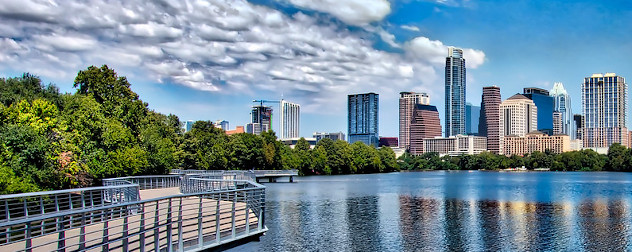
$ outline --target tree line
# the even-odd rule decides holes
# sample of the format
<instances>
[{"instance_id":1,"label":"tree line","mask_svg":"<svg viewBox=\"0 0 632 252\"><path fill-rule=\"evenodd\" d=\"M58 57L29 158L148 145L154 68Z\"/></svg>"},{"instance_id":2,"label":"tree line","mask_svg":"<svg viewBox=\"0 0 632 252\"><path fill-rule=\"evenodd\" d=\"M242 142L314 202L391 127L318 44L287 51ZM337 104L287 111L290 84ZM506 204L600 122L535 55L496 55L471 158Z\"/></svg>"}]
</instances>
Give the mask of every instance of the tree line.
<instances>
[{"instance_id":1,"label":"tree line","mask_svg":"<svg viewBox=\"0 0 632 252\"><path fill-rule=\"evenodd\" d=\"M417 156L405 154L399 158L400 168L404 170L496 170L509 168L522 167L532 170L538 168L548 168L553 171L632 171L632 149L625 147L618 143L611 145L607 154L600 154L590 149L566 152L558 154L548 150L544 152L537 151L523 156L516 155L508 156L494 154L490 152L483 152L477 155L445 156L441 157L436 153L427 153Z\"/></svg>"},{"instance_id":2,"label":"tree line","mask_svg":"<svg viewBox=\"0 0 632 252\"><path fill-rule=\"evenodd\" d=\"M264 132L260 135L242 133L228 136L209 121L196 121L190 132L184 133L179 118L173 114L165 115L152 110L130 89L131 85L125 77L118 76L114 70L105 65L101 67L92 66L79 72L74 81L75 93L60 93L58 88L52 84L44 85L38 77L28 74L13 78L0 78L0 194L60 189L100 185L103 178L127 176L167 174L171 169L297 169L302 175L321 174L345 174L396 171L398 166L393 151L389 148L376 149L360 143L349 144L344 141L321 140L312 150L306 140L302 138L294 149L279 142L272 131Z\"/></svg>"}]
</instances>

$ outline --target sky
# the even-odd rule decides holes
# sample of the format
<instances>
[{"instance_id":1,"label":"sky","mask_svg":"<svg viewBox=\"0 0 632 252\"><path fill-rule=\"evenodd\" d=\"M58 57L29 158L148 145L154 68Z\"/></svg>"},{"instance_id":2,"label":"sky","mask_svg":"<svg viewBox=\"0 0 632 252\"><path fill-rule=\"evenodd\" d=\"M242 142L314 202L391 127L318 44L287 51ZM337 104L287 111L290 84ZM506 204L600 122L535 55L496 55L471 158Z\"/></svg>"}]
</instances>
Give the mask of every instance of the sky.
<instances>
[{"instance_id":1,"label":"sky","mask_svg":"<svg viewBox=\"0 0 632 252\"><path fill-rule=\"evenodd\" d=\"M444 67L449 45L462 48L465 54L467 73L467 102L480 106L482 86L496 85L500 87L503 100L527 87L553 88L553 82L562 82L572 97L573 113L581 113L581 81L594 73L613 72L632 79L632 28L629 24L632 16L632 4L625 1L544 1L408 0L398 1L376 0L163 0L151 1L129 0L2 0L0 6L0 77L15 77L28 72L58 86L62 92L74 92L73 83L77 73L91 65L100 66L106 64L131 82L133 90L155 111L179 116L180 120L228 120L231 128L250 122L250 109L255 99L277 100L284 99L301 105L300 136L311 137L313 132L347 132L347 94L374 92L380 95L380 136L398 136L398 94L403 91L427 92L440 113L441 120L444 124ZM273 129L278 127L278 119L273 115ZM277 111L279 105L269 104Z\"/></svg>"}]
</instances>

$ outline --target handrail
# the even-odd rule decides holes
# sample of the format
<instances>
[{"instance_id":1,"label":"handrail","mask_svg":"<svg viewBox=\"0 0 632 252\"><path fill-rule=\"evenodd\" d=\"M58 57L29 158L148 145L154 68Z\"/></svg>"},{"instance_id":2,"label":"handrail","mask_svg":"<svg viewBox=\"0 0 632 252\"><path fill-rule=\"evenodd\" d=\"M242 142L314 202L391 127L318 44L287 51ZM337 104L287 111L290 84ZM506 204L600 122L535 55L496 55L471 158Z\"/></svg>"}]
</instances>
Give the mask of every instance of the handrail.
<instances>
[{"instance_id":1,"label":"handrail","mask_svg":"<svg viewBox=\"0 0 632 252\"><path fill-rule=\"evenodd\" d=\"M60 193L81 195L82 191L111 190L134 188L138 196L139 188L155 189L179 186L185 190L180 194L142 200L138 197L133 200L127 199L107 205L100 205L34 214L23 218L13 218L0 221L0 251L10 251L95 250L164 251L205 250L232 241L254 235L259 235L268 230L264 224L265 201L265 187L250 180L219 179L213 178L207 175L192 175L142 176L106 179L103 187L87 188L4 196L1 198L10 200L20 196L49 195Z\"/></svg>"}]
</instances>

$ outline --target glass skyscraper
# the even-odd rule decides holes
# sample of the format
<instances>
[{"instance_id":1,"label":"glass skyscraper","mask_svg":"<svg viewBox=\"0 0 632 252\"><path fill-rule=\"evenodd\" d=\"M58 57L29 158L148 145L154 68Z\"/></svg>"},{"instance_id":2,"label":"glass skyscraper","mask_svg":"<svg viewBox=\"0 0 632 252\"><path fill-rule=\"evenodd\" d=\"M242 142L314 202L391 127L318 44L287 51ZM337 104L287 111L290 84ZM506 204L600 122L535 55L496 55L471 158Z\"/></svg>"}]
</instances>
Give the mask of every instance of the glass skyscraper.
<instances>
[{"instance_id":1,"label":"glass skyscraper","mask_svg":"<svg viewBox=\"0 0 632 252\"><path fill-rule=\"evenodd\" d=\"M252 107L251 118L251 124L256 125L260 128L257 130L253 130L253 133L258 134L254 132L259 132L259 133L272 129L271 125L272 117L272 108L267 106L254 106Z\"/></svg>"},{"instance_id":2,"label":"glass skyscraper","mask_svg":"<svg viewBox=\"0 0 632 252\"><path fill-rule=\"evenodd\" d=\"M284 139L299 138L300 116L300 105L283 100L280 100L280 111L279 115L280 121L279 138Z\"/></svg>"},{"instance_id":3,"label":"glass skyscraper","mask_svg":"<svg viewBox=\"0 0 632 252\"><path fill-rule=\"evenodd\" d=\"M379 142L379 130L378 116L379 106L379 95L374 93L367 93L365 94L360 94L348 95L348 133L349 143L353 143L359 141L361 141L368 145L371 145L377 147Z\"/></svg>"},{"instance_id":4,"label":"glass skyscraper","mask_svg":"<svg viewBox=\"0 0 632 252\"><path fill-rule=\"evenodd\" d=\"M571 107L571 98L565 89L561 82L555 82L552 90L548 93L554 98L554 111L561 113L561 134L569 135L571 139L576 139L576 132L573 121L573 115Z\"/></svg>"},{"instance_id":5,"label":"glass skyscraper","mask_svg":"<svg viewBox=\"0 0 632 252\"><path fill-rule=\"evenodd\" d=\"M532 87L530 88L524 88L524 96L530 99L534 102L537 107L537 130L549 135L553 135L553 121L554 101L553 97L549 96L548 90L537 88Z\"/></svg>"},{"instance_id":6,"label":"glass skyscraper","mask_svg":"<svg viewBox=\"0 0 632 252\"><path fill-rule=\"evenodd\" d=\"M479 126L479 120L481 109L481 107L472 105L473 104L467 103L466 106L466 131L467 135L478 135Z\"/></svg>"},{"instance_id":7,"label":"glass skyscraper","mask_svg":"<svg viewBox=\"0 0 632 252\"><path fill-rule=\"evenodd\" d=\"M445 129L445 137L461 134L466 134L466 74L465 61L462 49L450 47L448 50L448 57L446 57L445 78Z\"/></svg>"},{"instance_id":8,"label":"glass skyscraper","mask_svg":"<svg viewBox=\"0 0 632 252\"><path fill-rule=\"evenodd\" d=\"M582 108L584 117L583 120L583 146L587 148L609 148L612 143L620 143L627 146L627 135L628 133L626 125L627 107L627 85L624 77L618 76L614 73L607 73L605 74L594 74L590 77L585 77L582 86Z\"/></svg>"}]
</instances>

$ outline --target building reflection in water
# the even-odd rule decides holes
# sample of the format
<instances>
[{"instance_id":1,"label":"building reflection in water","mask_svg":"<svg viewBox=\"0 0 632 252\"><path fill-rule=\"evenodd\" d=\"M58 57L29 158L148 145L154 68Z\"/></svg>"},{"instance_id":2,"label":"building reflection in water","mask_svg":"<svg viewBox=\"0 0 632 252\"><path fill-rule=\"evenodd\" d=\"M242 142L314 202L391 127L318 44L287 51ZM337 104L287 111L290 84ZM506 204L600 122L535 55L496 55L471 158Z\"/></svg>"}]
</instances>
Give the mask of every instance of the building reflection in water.
<instances>
[{"instance_id":1,"label":"building reflection in water","mask_svg":"<svg viewBox=\"0 0 632 252\"><path fill-rule=\"evenodd\" d=\"M562 250L615 251L629 251L632 247L630 230L631 218L629 210L630 204L621 200L606 201L602 200L586 200L575 206L570 203L543 203L516 201L468 200L449 199L445 200L422 198L402 194L399 198L400 212L400 228L402 235L402 249L408 251L435 251L439 250L456 251L486 250L491 251L558 251Z\"/></svg>"}]
</instances>

